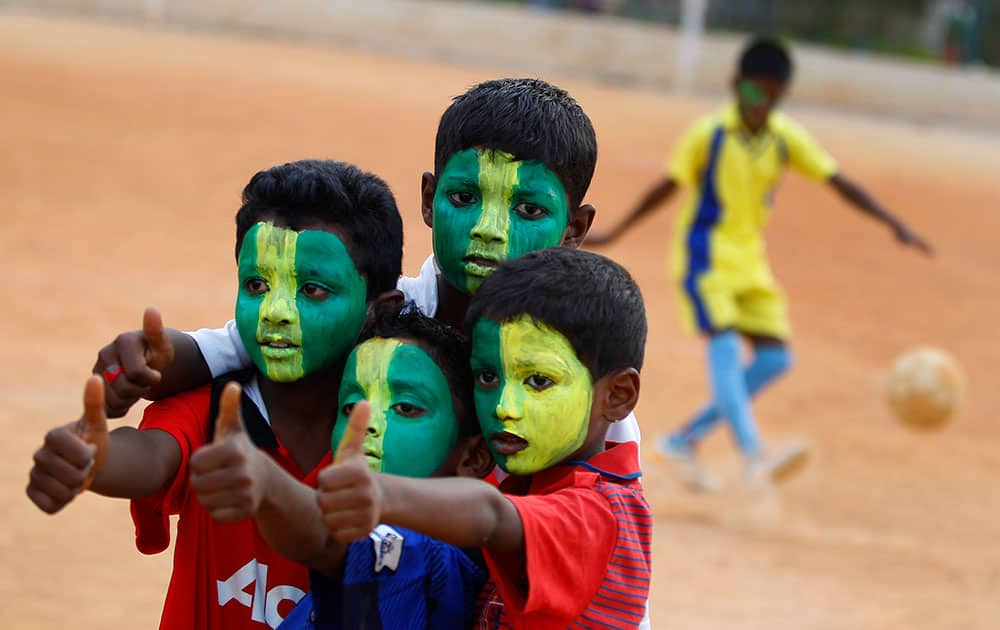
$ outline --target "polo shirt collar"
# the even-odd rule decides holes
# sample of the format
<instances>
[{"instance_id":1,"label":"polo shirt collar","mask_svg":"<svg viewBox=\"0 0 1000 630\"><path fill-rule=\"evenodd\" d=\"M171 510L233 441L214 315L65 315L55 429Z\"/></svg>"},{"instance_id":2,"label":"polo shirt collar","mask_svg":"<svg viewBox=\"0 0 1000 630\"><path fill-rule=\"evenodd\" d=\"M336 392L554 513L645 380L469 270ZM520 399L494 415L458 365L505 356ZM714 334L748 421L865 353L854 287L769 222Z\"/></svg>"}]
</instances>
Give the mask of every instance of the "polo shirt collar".
<instances>
[{"instance_id":1,"label":"polo shirt collar","mask_svg":"<svg viewBox=\"0 0 1000 630\"><path fill-rule=\"evenodd\" d=\"M584 461L568 461L530 476L529 494L546 494L564 488L580 485L577 481L578 476L600 476L611 482L628 484L637 481L641 474L638 463L638 445L635 441L618 443L608 442L605 450ZM511 490L518 487L523 488L523 478L509 477L501 484L501 490Z\"/></svg>"}]
</instances>

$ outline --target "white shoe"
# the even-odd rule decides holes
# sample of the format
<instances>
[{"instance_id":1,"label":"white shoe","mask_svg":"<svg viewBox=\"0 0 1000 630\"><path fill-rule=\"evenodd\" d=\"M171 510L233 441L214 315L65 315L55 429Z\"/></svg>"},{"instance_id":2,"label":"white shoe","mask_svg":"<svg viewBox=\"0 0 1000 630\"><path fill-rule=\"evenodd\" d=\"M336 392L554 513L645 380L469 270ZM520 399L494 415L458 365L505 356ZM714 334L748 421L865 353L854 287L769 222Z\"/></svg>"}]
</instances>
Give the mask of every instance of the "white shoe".
<instances>
[{"instance_id":1,"label":"white shoe","mask_svg":"<svg viewBox=\"0 0 1000 630\"><path fill-rule=\"evenodd\" d=\"M696 458L690 446L668 435L660 439L657 443L658 447L656 451L660 458L671 461L680 469L684 483L692 490L707 492L719 492L722 488L722 484L718 479L702 467Z\"/></svg>"},{"instance_id":2,"label":"white shoe","mask_svg":"<svg viewBox=\"0 0 1000 630\"><path fill-rule=\"evenodd\" d=\"M801 471L808 460L808 451L803 443L797 442L792 442L773 450L767 450L748 461L746 471L747 481L753 486L765 488L773 484L785 481Z\"/></svg>"}]
</instances>

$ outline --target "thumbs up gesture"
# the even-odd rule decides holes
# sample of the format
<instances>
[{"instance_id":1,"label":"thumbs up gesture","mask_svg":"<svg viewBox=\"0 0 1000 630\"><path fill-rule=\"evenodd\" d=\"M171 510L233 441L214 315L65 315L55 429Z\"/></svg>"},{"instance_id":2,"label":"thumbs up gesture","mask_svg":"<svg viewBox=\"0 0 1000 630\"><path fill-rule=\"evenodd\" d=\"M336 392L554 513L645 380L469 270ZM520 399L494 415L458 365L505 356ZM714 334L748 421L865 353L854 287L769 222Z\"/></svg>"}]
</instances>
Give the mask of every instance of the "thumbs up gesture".
<instances>
[{"instance_id":1,"label":"thumbs up gesture","mask_svg":"<svg viewBox=\"0 0 1000 630\"><path fill-rule=\"evenodd\" d=\"M233 522L253 517L260 507L268 477L265 455L254 446L245 431L240 409L241 387L236 382L230 382L222 390L213 443L200 448L191 456L190 463L191 476L190 484L202 506L219 522Z\"/></svg>"},{"instance_id":2,"label":"thumbs up gesture","mask_svg":"<svg viewBox=\"0 0 1000 630\"><path fill-rule=\"evenodd\" d=\"M335 454L334 463L320 472L317 501L323 514L324 522L331 534L338 542L345 543L364 538L379 522L383 507L384 497L377 473L372 472L364 454L363 444L371 413L370 405L365 401L360 401L354 407L349 418L349 422Z\"/></svg>"},{"instance_id":3,"label":"thumbs up gesture","mask_svg":"<svg viewBox=\"0 0 1000 630\"><path fill-rule=\"evenodd\" d=\"M113 342L100 350L93 370L95 374L102 376L107 385L107 412L110 417L122 417L134 403L149 392L150 388L161 381L163 372L174 360L174 348L164 328L161 315L155 307L147 307L144 312L142 330L132 331L120 334Z\"/></svg>"},{"instance_id":4,"label":"thumbs up gesture","mask_svg":"<svg viewBox=\"0 0 1000 630\"><path fill-rule=\"evenodd\" d=\"M84 391L84 413L78 421L53 429L46 434L43 446L34 453L34 464L29 474L29 481L26 491L31 501L43 511L50 514L58 512L77 495L87 489L100 469L108 451L109 439L106 415L104 409L104 393L102 380L96 376L91 376L86 383Z\"/></svg>"}]
</instances>

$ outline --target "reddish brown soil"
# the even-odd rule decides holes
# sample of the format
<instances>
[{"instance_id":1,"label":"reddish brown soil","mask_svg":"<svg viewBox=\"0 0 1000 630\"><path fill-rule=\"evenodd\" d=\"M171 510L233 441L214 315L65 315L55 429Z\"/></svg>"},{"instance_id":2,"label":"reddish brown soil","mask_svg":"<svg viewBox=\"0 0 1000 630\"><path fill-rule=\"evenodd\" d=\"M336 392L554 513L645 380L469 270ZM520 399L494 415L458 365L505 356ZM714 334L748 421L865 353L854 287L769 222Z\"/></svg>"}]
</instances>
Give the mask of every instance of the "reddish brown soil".
<instances>
[{"instance_id":1,"label":"reddish brown soil","mask_svg":"<svg viewBox=\"0 0 1000 630\"><path fill-rule=\"evenodd\" d=\"M665 211L605 251L631 268L646 293L651 327L639 417L647 439L645 484L656 515L652 612L656 628L983 629L1000 627L1000 426L996 322L1000 321L998 136L808 109L794 110L844 167L933 241L940 251L931 261L895 246L886 231L854 213L827 191L790 176L781 192L769 236L774 265L791 298L798 368L756 406L765 437L802 436L812 444L810 466L772 497L754 498L739 490L737 462L724 431L707 444L706 461L727 478L729 490L713 498L688 495L647 449L653 437L685 418L706 396L701 343L681 335L663 260L670 224ZM380 173L393 185L407 220L407 271L416 271L430 244L417 210L418 176L431 167L436 120L452 96L497 71L413 62L332 48L0 15L0 74L3 78L0 169L1 245L7 254L15 295L6 305L0 419L8 438L1 448L0 596L5 627L101 629L154 627L170 567L170 554L146 558L134 550L126 503L87 495L53 518L34 510L23 494L32 453L48 427L77 417L83 382L98 348L118 331L136 327L145 304L159 305L169 326L220 325L232 312L233 218L240 190L252 173L271 164L306 157L343 158ZM552 77L572 91L593 118L601 142L600 163L590 198L600 209L599 228L628 209L659 171L670 144L686 121L715 103ZM956 354L971 381L969 398L953 423L936 433L911 433L892 418L879 393L884 371L898 351L929 342Z\"/></svg>"}]
</instances>

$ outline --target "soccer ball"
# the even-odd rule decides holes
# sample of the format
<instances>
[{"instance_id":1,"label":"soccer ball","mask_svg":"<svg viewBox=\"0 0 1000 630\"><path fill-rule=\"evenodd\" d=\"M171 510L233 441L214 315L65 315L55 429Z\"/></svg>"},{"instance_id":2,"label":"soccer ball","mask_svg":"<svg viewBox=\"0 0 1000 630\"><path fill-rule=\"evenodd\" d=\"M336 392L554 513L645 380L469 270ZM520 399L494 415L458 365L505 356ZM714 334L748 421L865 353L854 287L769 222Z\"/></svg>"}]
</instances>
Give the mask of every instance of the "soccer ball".
<instances>
[{"instance_id":1,"label":"soccer ball","mask_svg":"<svg viewBox=\"0 0 1000 630\"><path fill-rule=\"evenodd\" d=\"M964 393L965 379L956 361L945 351L930 347L920 347L905 352L897 358L890 371L886 383L886 397L895 414L910 427L921 429L939 428L952 417Z\"/></svg>"}]
</instances>

